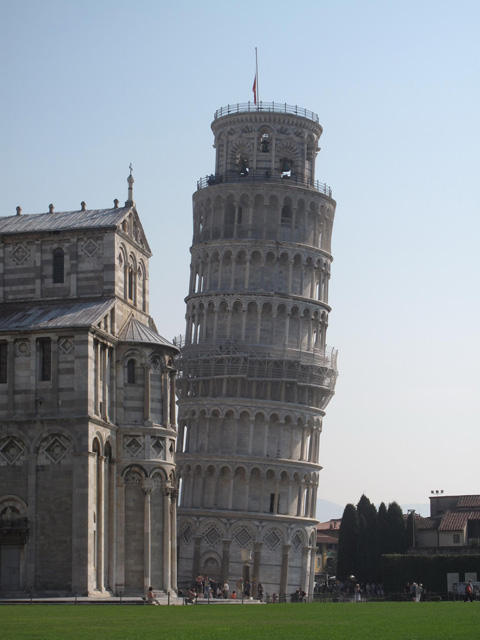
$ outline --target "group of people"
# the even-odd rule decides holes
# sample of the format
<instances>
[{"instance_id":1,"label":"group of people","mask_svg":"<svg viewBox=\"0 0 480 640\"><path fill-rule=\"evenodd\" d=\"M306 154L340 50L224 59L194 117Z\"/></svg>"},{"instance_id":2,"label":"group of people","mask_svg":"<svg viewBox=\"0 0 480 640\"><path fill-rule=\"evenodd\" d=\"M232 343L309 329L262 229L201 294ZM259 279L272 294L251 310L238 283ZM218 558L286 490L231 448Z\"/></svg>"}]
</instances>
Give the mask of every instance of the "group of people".
<instances>
[{"instance_id":1,"label":"group of people","mask_svg":"<svg viewBox=\"0 0 480 640\"><path fill-rule=\"evenodd\" d=\"M241 577L235 584L236 588L232 592L227 578L224 583L215 580L206 575L199 574L195 580L195 584L187 591L187 601L192 602L199 598L219 598L236 600L244 597L250 599L252 596L252 584L248 579L244 582ZM264 592L262 584L260 582L257 587L257 597L262 602Z\"/></svg>"},{"instance_id":2,"label":"group of people","mask_svg":"<svg viewBox=\"0 0 480 640\"><path fill-rule=\"evenodd\" d=\"M384 591L383 584L369 583L356 583L353 575L351 580L324 583L316 582L314 588L314 594L327 594L329 593L344 596L353 596L356 601L361 601L363 595L367 597L384 596Z\"/></svg>"},{"instance_id":3,"label":"group of people","mask_svg":"<svg viewBox=\"0 0 480 640\"><path fill-rule=\"evenodd\" d=\"M421 583L411 582L413 583L407 583L405 587L405 593L409 595L412 601L417 602L421 601L424 590L423 584Z\"/></svg>"}]
</instances>

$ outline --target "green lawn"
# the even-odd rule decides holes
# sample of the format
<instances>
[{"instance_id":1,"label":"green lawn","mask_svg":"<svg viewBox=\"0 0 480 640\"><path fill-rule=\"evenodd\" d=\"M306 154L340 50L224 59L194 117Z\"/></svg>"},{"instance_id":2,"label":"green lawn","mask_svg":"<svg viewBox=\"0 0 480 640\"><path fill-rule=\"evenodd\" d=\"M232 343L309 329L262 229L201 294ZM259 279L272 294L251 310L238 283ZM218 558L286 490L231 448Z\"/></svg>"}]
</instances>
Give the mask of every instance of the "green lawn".
<instances>
[{"instance_id":1,"label":"green lawn","mask_svg":"<svg viewBox=\"0 0 480 640\"><path fill-rule=\"evenodd\" d=\"M480 638L480 603L409 603L340 603L318 604L283 604L260 606L237 605L207 606L173 606L29 605L0 606L0 640L91 640L235 640L240 639L267 640L357 640L451 640Z\"/></svg>"}]
</instances>

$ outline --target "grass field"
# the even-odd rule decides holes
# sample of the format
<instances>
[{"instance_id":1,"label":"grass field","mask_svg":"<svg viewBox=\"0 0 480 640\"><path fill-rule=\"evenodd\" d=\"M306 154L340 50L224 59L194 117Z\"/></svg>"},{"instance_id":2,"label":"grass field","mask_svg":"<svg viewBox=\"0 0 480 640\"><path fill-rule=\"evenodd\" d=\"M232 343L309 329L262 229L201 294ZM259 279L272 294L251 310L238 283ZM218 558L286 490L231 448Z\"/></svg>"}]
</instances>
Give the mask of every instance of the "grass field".
<instances>
[{"instance_id":1,"label":"grass field","mask_svg":"<svg viewBox=\"0 0 480 640\"><path fill-rule=\"evenodd\" d=\"M456 640L463 637L472 640L480 638L480 603L409 603L283 604L260 606L138 606L10 605L0 606L0 640L191 640L234 640L241 639L262 640L358 640Z\"/></svg>"}]
</instances>

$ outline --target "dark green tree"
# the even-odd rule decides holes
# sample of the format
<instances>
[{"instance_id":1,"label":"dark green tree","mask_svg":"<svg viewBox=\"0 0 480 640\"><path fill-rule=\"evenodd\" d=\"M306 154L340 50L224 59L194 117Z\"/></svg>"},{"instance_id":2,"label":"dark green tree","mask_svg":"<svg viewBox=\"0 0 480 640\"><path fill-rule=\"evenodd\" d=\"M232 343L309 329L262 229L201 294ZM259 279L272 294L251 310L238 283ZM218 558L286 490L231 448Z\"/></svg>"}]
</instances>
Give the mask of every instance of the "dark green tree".
<instances>
[{"instance_id":1,"label":"dark green tree","mask_svg":"<svg viewBox=\"0 0 480 640\"><path fill-rule=\"evenodd\" d=\"M366 520L364 515L359 515L358 520L359 525L358 529L357 544L357 554L356 571L354 573L358 582L366 582L368 558L368 533ZM358 509L356 514L358 515Z\"/></svg>"},{"instance_id":2,"label":"dark green tree","mask_svg":"<svg viewBox=\"0 0 480 640\"><path fill-rule=\"evenodd\" d=\"M359 525L357 510L353 504L347 504L344 510L340 527L339 534L337 568L337 576L343 580L347 578L351 575L355 575L357 570L357 544Z\"/></svg>"},{"instance_id":3,"label":"dark green tree","mask_svg":"<svg viewBox=\"0 0 480 640\"><path fill-rule=\"evenodd\" d=\"M363 494L357 506L357 512L360 524L362 516L365 521L365 531L363 536L361 524L359 530L358 558L359 572L359 579L364 582L377 582L377 568L378 564L377 555L377 511L375 505Z\"/></svg>"},{"instance_id":4,"label":"dark green tree","mask_svg":"<svg viewBox=\"0 0 480 640\"><path fill-rule=\"evenodd\" d=\"M402 554L406 553L407 548L406 543L405 521L401 507L395 501L389 504L387 515L387 543L385 553Z\"/></svg>"},{"instance_id":5,"label":"dark green tree","mask_svg":"<svg viewBox=\"0 0 480 640\"><path fill-rule=\"evenodd\" d=\"M379 507L377 517L377 545L376 556L377 560L376 569L376 573L377 577L376 582L382 581L382 565L381 556L387 552L386 550L388 545L388 515L387 508L384 502L382 502Z\"/></svg>"},{"instance_id":6,"label":"dark green tree","mask_svg":"<svg viewBox=\"0 0 480 640\"><path fill-rule=\"evenodd\" d=\"M406 548L408 549L416 546L417 542L417 530L414 511L410 511L408 515L406 526L406 542L405 540Z\"/></svg>"}]
</instances>

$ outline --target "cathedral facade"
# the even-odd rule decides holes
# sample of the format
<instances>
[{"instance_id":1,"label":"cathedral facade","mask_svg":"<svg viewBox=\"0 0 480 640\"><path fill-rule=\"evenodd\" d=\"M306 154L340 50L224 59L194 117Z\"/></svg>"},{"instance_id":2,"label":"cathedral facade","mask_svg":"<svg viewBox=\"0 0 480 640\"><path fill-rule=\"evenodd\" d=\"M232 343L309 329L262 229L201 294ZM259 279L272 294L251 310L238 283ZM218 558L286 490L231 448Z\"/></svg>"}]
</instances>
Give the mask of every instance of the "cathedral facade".
<instances>
[{"instance_id":1,"label":"cathedral facade","mask_svg":"<svg viewBox=\"0 0 480 640\"><path fill-rule=\"evenodd\" d=\"M174 358L179 350L159 335L149 312L149 260L151 253L133 199L133 178L130 174L128 199L123 208L116 199L112 208L88 210L83 202L79 211L56 212L51 204L49 213L25 215L17 207L17 215L0 218L0 594L22 592L97 595L143 593L148 586L167 591L176 586L176 486L175 467L176 429Z\"/></svg>"},{"instance_id":2,"label":"cathedral facade","mask_svg":"<svg viewBox=\"0 0 480 640\"><path fill-rule=\"evenodd\" d=\"M212 124L216 154L214 173L199 181L193 200L193 236L190 284L186 301L186 329L178 362L179 428L177 467L181 483L179 511L179 585L186 586L200 573L219 581L251 583L254 596L260 581L266 592L287 595L298 589L312 592L316 538L316 503L319 480L319 446L325 409L334 392L337 374L336 351L326 346L326 337L330 307L328 302L331 261L331 237L336 204L328 186L315 180L315 160L322 131L317 114L293 106L265 102L258 106L248 103L218 109Z\"/></svg>"}]
</instances>

